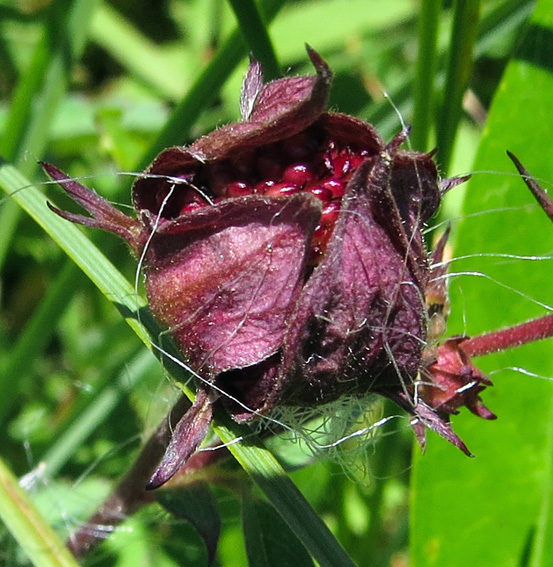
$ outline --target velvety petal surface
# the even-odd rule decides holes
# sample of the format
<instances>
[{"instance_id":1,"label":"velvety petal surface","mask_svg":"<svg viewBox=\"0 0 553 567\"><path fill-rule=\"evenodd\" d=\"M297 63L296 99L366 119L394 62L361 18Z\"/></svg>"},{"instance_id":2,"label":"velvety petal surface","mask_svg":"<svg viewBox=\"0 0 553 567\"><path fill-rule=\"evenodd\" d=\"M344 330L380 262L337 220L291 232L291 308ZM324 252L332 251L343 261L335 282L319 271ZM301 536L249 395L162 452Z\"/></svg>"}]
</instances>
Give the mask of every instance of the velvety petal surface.
<instances>
[{"instance_id":1,"label":"velvety petal surface","mask_svg":"<svg viewBox=\"0 0 553 567\"><path fill-rule=\"evenodd\" d=\"M286 320L303 283L306 256L313 231L320 215L320 206L315 198L306 194L299 194L289 198L275 199L253 196L226 201L179 218L167 224L153 236L146 255L147 291L151 310L171 331L195 370L206 376L212 376L229 369L245 367L262 361L280 348L286 327Z\"/></svg>"},{"instance_id":2,"label":"velvety petal surface","mask_svg":"<svg viewBox=\"0 0 553 567\"><path fill-rule=\"evenodd\" d=\"M285 339L283 373L291 385L286 399L298 403L320 403L348 393L361 393L370 390L384 392L390 388L400 388L411 383L418 370L425 333L424 285L428 276L421 231L423 217L420 211L427 192L433 192L439 197L434 169L434 185L421 182L421 167L412 158L410 173L407 167L409 158L403 154L398 157L399 170L394 161L395 157L383 154L365 161L348 185L339 219L322 263L316 269L304 288ZM397 201L409 188L412 193L407 203Z\"/></svg>"}]
</instances>

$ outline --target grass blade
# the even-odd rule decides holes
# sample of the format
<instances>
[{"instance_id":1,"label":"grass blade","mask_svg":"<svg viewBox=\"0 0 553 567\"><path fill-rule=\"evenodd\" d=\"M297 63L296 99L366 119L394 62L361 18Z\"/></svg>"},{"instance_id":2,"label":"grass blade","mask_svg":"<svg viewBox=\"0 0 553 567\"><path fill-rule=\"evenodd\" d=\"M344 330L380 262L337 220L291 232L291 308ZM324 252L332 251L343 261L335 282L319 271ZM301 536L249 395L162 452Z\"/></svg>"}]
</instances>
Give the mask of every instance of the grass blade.
<instances>
[{"instance_id":1,"label":"grass blade","mask_svg":"<svg viewBox=\"0 0 553 567\"><path fill-rule=\"evenodd\" d=\"M38 511L18 483L17 479L0 458L0 516L5 524L35 567L79 567L74 558L53 530L43 519Z\"/></svg>"},{"instance_id":2,"label":"grass blade","mask_svg":"<svg viewBox=\"0 0 553 567\"><path fill-rule=\"evenodd\" d=\"M106 3L102 3L94 15L91 32L91 38L109 53L133 75L149 86L156 90L162 97L172 102L178 101L182 96L184 81L179 80L184 71L171 61L163 51L140 33L114 9Z\"/></svg>"},{"instance_id":3,"label":"grass blade","mask_svg":"<svg viewBox=\"0 0 553 567\"><path fill-rule=\"evenodd\" d=\"M438 16L442 4L441 0L422 0L419 18L419 30L418 51L414 90L415 94L414 99L413 128L410 135L414 150L426 151L432 120L433 122L432 110L434 106L434 89L437 64L437 33L440 20Z\"/></svg>"},{"instance_id":4,"label":"grass blade","mask_svg":"<svg viewBox=\"0 0 553 567\"><path fill-rule=\"evenodd\" d=\"M446 79L441 109L437 125L437 145L439 149L438 158L443 171L447 172L453 150L453 146L458 126L462 113L462 104L464 95L469 83L472 67L473 50L477 34L480 6L480 0L456 0L454 7L454 17Z\"/></svg>"},{"instance_id":5,"label":"grass blade","mask_svg":"<svg viewBox=\"0 0 553 567\"><path fill-rule=\"evenodd\" d=\"M43 154L47 141L54 114L65 92L72 63L77 59L84 48L90 16L98 0L63 0L52 4L51 11L44 34L35 51L28 69L18 85L12 101L0 144L0 156L17 164L27 176L36 168L36 160ZM7 202L0 213L0 269L3 264L17 224L19 210L12 203ZM26 159L31 154L35 159Z\"/></svg>"},{"instance_id":6,"label":"grass blade","mask_svg":"<svg viewBox=\"0 0 553 567\"><path fill-rule=\"evenodd\" d=\"M8 362L0 375L0 391L5 393L0 399L0 423L2 423L16 400L29 365L44 348L52 336L57 318L62 314L76 288L73 283L79 274L74 264L68 262L59 274L54 284L50 288L33 314L32 318L21 334L16 343L10 350ZM14 383L13 376L18 376L18 380Z\"/></svg>"},{"instance_id":7,"label":"grass blade","mask_svg":"<svg viewBox=\"0 0 553 567\"><path fill-rule=\"evenodd\" d=\"M229 0L240 27L243 36L254 57L263 65L264 75L266 80L271 80L280 76L280 69L274 49L265 24L254 0Z\"/></svg>"}]
</instances>

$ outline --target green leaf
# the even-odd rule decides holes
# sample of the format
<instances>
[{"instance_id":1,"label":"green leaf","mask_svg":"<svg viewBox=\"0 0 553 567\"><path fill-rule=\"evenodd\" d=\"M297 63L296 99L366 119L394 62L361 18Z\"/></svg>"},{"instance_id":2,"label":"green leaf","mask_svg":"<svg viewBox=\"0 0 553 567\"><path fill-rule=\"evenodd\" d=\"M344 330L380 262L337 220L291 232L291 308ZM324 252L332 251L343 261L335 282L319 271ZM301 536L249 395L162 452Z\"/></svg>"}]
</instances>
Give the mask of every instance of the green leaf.
<instances>
[{"instance_id":1,"label":"green leaf","mask_svg":"<svg viewBox=\"0 0 553 567\"><path fill-rule=\"evenodd\" d=\"M155 492L156 499L164 508L175 516L189 521L196 529L204 541L207 549L209 564L213 563L221 527L221 521L216 502L212 494L209 484L204 481L194 481L172 488L163 489Z\"/></svg>"},{"instance_id":2,"label":"green leaf","mask_svg":"<svg viewBox=\"0 0 553 567\"><path fill-rule=\"evenodd\" d=\"M265 501L254 497L249 493L244 496L242 510L242 518L247 554L250 567L313 567L313 561L293 532L277 513L272 506Z\"/></svg>"},{"instance_id":3,"label":"green leaf","mask_svg":"<svg viewBox=\"0 0 553 567\"><path fill-rule=\"evenodd\" d=\"M416 457L412 483L412 526L411 549L413 565L446 567L466 564L502 566L551 564L551 496L553 445L553 363L551 339L475 361L493 379L495 386L483 394L484 401L498 416L497 422L485 422L465 413L454 419L454 427L478 458L468 459L437 439L429 439L427 455ZM552 55L553 49L553 1L541 0L515 57L508 66L492 106L475 165L475 174L468 188L463 221L460 226L455 255L464 259L453 262L451 272L471 274L454 278L451 289L453 310L450 331L473 335L519 322L550 311L553 300L552 272L553 228L505 156L505 150L511 150L546 188L553 179L553 164L548 149L551 143L553 95Z\"/></svg>"}]
</instances>

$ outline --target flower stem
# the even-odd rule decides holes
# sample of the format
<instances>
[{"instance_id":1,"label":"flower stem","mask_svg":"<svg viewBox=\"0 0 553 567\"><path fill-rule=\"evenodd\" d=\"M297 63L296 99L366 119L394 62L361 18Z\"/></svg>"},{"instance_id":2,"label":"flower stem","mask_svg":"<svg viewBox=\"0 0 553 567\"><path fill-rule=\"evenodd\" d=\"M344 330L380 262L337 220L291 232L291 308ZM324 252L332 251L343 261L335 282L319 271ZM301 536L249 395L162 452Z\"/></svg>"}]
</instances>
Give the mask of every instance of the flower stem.
<instances>
[{"instance_id":1,"label":"flower stem","mask_svg":"<svg viewBox=\"0 0 553 567\"><path fill-rule=\"evenodd\" d=\"M151 492L146 491L146 485L163 455L170 440L172 429L191 405L188 399L183 395L172 409L168 417L162 421L140 452L138 457L130 469L107 499L78 531L70 536L67 546L76 557L80 557L90 550L101 541L100 534L112 532L116 526L146 504L152 502L154 498Z\"/></svg>"},{"instance_id":2,"label":"flower stem","mask_svg":"<svg viewBox=\"0 0 553 567\"><path fill-rule=\"evenodd\" d=\"M467 340L462 343L462 348L465 353L472 357L480 356L504 350L553 336L553 313L545 316L522 323L509 328L484 334Z\"/></svg>"}]
</instances>

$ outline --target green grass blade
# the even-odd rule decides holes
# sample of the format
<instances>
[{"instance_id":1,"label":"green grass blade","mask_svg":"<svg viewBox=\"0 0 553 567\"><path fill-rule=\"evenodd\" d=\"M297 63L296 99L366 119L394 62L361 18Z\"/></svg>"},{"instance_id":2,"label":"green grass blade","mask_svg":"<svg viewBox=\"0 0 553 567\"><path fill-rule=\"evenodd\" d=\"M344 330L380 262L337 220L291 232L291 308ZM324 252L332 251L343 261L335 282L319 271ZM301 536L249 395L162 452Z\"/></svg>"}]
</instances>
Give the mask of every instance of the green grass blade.
<instances>
[{"instance_id":1,"label":"green grass blade","mask_svg":"<svg viewBox=\"0 0 553 567\"><path fill-rule=\"evenodd\" d=\"M36 160L41 157L46 146L51 124L58 105L65 92L72 65L84 49L90 17L97 0L65 0L53 3L44 34L35 51L28 69L18 84L0 140L0 156L17 164L27 176L36 168ZM3 264L13 237L19 215L17 207L7 202L0 212L0 269Z\"/></svg>"},{"instance_id":2,"label":"green grass blade","mask_svg":"<svg viewBox=\"0 0 553 567\"><path fill-rule=\"evenodd\" d=\"M53 213L47 206L45 197L39 190L31 186L28 180L14 167L5 163L0 169L0 186L7 193L48 233L110 301L115 303L133 329L144 342L149 345L149 339L148 335L138 320L138 312L145 304L143 300L137 296L128 282L94 245L85 236L81 230L74 225L65 221Z\"/></svg>"},{"instance_id":3,"label":"green grass blade","mask_svg":"<svg viewBox=\"0 0 553 567\"><path fill-rule=\"evenodd\" d=\"M531 1L510 0L502 4L482 17L481 25L478 31L478 38L475 48L475 53L483 54L489 45L508 30L519 29L521 25L526 19L533 5ZM365 116L368 121L378 126L380 133L386 138L392 137L398 130L398 119L388 100L384 100L369 107ZM415 110L410 106L413 88L411 82L411 78L407 77L390 91L390 98L405 116L411 115ZM437 72L434 82L439 84L444 79L445 53L440 50L437 59ZM416 136L417 127L412 129L411 136Z\"/></svg>"},{"instance_id":4,"label":"green grass blade","mask_svg":"<svg viewBox=\"0 0 553 567\"><path fill-rule=\"evenodd\" d=\"M18 483L16 478L0 458L0 517L17 541L22 549L35 567L79 567L72 555L49 525L45 522L40 514Z\"/></svg>"},{"instance_id":5,"label":"green grass blade","mask_svg":"<svg viewBox=\"0 0 553 567\"><path fill-rule=\"evenodd\" d=\"M174 102L182 97L183 87L181 78L185 70L179 67L168 57L166 53L139 32L114 9L106 3L102 3L97 9L92 22L91 39L104 49L122 65L126 68L128 72L152 88L161 96L167 100Z\"/></svg>"},{"instance_id":6,"label":"green grass blade","mask_svg":"<svg viewBox=\"0 0 553 567\"><path fill-rule=\"evenodd\" d=\"M436 130L437 132L438 160L443 171L447 172L453 150L453 146L458 126L462 113L462 102L471 75L474 44L477 36L480 7L480 0L457 0L454 4L454 18L444 92Z\"/></svg>"},{"instance_id":7,"label":"green grass blade","mask_svg":"<svg viewBox=\"0 0 553 567\"><path fill-rule=\"evenodd\" d=\"M254 0L229 0L240 27L243 36L249 48L253 55L263 66L264 76L266 80L273 80L281 75L280 69L274 49L265 24Z\"/></svg>"},{"instance_id":8,"label":"green grass blade","mask_svg":"<svg viewBox=\"0 0 553 567\"><path fill-rule=\"evenodd\" d=\"M435 77L437 65L437 35L440 18L441 0L422 0L419 16L419 30L418 51L414 90L415 94L414 99L413 123L410 137L414 150L426 151L431 127L433 121L432 110L434 106L435 82Z\"/></svg>"},{"instance_id":9,"label":"green grass blade","mask_svg":"<svg viewBox=\"0 0 553 567\"><path fill-rule=\"evenodd\" d=\"M351 567L355 565L324 523L305 499L274 457L257 439L250 437L239 444L232 444L235 438L235 427L228 416L218 416L218 421L214 428L217 434L223 442L230 443L228 449L244 469L253 479L262 490L305 547L322 567Z\"/></svg>"},{"instance_id":10,"label":"green grass blade","mask_svg":"<svg viewBox=\"0 0 553 567\"><path fill-rule=\"evenodd\" d=\"M49 129L58 104L65 91L72 66L84 49L91 14L98 0L62 0L53 3L43 37L37 46L29 67L19 83L11 105L0 147L0 154L5 159L17 163L27 175L35 166L35 162L24 158L29 155L37 159L41 156L45 146Z\"/></svg>"},{"instance_id":11,"label":"green grass blade","mask_svg":"<svg viewBox=\"0 0 553 567\"><path fill-rule=\"evenodd\" d=\"M123 396L137 386L147 373L153 371L153 364L155 360L149 351L142 350L129 361L125 362L124 366L116 376L111 378L88 402L85 408L77 408L76 417L67 429L57 436L55 441L44 455L40 458L42 478L54 478L67 461L73 456L75 452L98 427L107 420Z\"/></svg>"},{"instance_id":12,"label":"green grass blade","mask_svg":"<svg viewBox=\"0 0 553 567\"><path fill-rule=\"evenodd\" d=\"M20 389L29 366L48 343L54 330L57 319L63 312L76 288L73 284L79 274L75 265L68 262L62 270L33 314L32 318L21 334L16 343L10 350L8 362L0 375L0 391L5 392L0 398L0 423L2 423L17 399ZM14 381L15 375L19 379Z\"/></svg>"}]
</instances>

